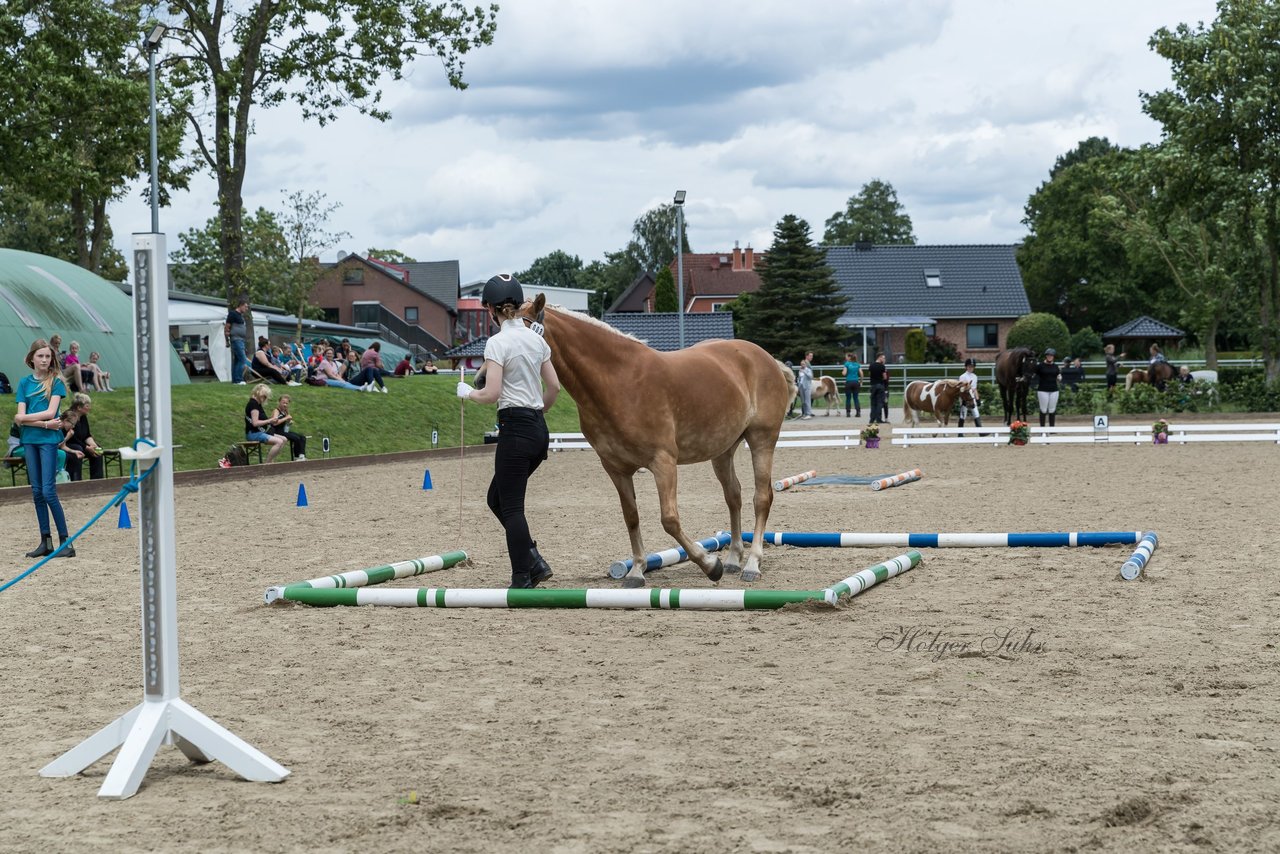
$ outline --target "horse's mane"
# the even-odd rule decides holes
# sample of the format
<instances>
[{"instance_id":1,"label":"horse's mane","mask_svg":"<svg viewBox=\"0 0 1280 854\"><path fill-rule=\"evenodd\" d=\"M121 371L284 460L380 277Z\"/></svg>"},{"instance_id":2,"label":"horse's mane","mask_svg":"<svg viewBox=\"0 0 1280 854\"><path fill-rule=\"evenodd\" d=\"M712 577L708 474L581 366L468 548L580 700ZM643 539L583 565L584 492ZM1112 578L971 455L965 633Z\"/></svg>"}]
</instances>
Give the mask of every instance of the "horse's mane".
<instances>
[{"instance_id":1,"label":"horse's mane","mask_svg":"<svg viewBox=\"0 0 1280 854\"><path fill-rule=\"evenodd\" d=\"M573 319L608 331L620 337L644 344L648 344L631 334L623 332L595 317L570 310L559 304L546 304L544 308Z\"/></svg>"}]
</instances>

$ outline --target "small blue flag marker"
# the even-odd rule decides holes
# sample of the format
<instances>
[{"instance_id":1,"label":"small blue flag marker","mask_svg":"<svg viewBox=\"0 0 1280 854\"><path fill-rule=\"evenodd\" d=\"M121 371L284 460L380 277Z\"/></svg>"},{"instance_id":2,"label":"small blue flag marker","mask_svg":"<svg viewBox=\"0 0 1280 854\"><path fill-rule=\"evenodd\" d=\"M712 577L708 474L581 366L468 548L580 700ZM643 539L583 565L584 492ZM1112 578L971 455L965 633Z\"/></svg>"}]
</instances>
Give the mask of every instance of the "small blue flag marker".
<instances>
[{"instance_id":1,"label":"small blue flag marker","mask_svg":"<svg viewBox=\"0 0 1280 854\"><path fill-rule=\"evenodd\" d=\"M298 488L297 503L297 507L308 507L308 500L304 484L300 483Z\"/></svg>"},{"instance_id":2,"label":"small blue flag marker","mask_svg":"<svg viewBox=\"0 0 1280 854\"><path fill-rule=\"evenodd\" d=\"M422 488L424 490L432 490L432 482L430 472L428 468L424 473L424 476Z\"/></svg>"},{"instance_id":3,"label":"small blue flag marker","mask_svg":"<svg viewBox=\"0 0 1280 854\"><path fill-rule=\"evenodd\" d=\"M123 501L120 504L120 510L118 524L118 529L131 529L132 527L129 512L127 506L127 502Z\"/></svg>"}]
</instances>

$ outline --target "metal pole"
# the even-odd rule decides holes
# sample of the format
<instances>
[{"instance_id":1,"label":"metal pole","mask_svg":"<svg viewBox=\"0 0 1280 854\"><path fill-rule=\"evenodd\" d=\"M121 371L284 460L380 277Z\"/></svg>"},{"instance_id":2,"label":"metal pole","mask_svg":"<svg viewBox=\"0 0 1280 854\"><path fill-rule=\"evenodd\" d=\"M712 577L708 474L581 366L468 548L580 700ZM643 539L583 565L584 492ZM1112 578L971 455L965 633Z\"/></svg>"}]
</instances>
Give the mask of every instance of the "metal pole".
<instances>
[{"instance_id":1,"label":"metal pole","mask_svg":"<svg viewBox=\"0 0 1280 854\"><path fill-rule=\"evenodd\" d=\"M157 129L155 61L155 47L150 45L148 49L149 67L150 136L150 165L151 169L150 180L151 233L159 234L158 207L158 152Z\"/></svg>"},{"instance_id":2,"label":"metal pole","mask_svg":"<svg viewBox=\"0 0 1280 854\"><path fill-rule=\"evenodd\" d=\"M683 267L683 205L677 205L677 260L678 298L679 302L678 313L679 345L681 349L685 349L685 320L684 315L685 309Z\"/></svg>"}]
</instances>

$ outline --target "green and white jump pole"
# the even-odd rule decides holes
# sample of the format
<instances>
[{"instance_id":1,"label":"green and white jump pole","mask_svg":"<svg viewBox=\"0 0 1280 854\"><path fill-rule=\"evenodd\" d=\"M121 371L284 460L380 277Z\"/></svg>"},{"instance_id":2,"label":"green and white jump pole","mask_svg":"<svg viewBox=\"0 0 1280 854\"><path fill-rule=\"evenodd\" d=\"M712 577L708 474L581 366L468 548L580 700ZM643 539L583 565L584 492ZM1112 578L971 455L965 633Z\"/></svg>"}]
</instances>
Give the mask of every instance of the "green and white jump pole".
<instances>
[{"instance_id":1,"label":"green and white jump pole","mask_svg":"<svg viewBox=\"0 0 1280 854\"><path fill-rule=\"evenodd\" d=\"M264 597L266 604L289 598L285 592L294 589L332 589L359 588L449 568L467 562L468 556L465 551L459 550L436 555L417 558L362 570L357 570L317 578L282 586L274 586L267 589Z\"/></svg>"},{"instance_id":2,"label":"green and white jump pole","mask_svg":"<svg viewBox=\"0 0 1280 854\"><path fill-rule=\"evenodd\" d=\"M823 590L631 589L471 589L419 588L413 589L319 588L290 585L282 588L281 599L316 606L370 605L396 607L462 608L570 608L740 611L776 609L795 602L817 601L835 605L842 598L855 596L878 583L907 571L922 562L919 551L910 551L877 565L869 567Z\"/></svg>"}]
</instances>

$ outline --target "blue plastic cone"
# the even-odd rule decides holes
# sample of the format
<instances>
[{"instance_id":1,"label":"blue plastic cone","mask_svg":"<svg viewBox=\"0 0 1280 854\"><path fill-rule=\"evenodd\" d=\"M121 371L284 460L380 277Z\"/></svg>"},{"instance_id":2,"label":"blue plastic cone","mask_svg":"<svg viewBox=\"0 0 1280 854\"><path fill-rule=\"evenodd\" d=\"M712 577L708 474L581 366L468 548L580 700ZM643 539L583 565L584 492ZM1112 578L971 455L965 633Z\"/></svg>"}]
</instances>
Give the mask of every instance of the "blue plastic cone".
<instances>
[{"instance_id":1,"label":"blue plastic cone","mask_svg":"<svg viewBox=\"0 0 1280 854\"><path fill-rule=\"evenodd\" d=\"M123 501L119 504L120 510L118 524L118 529L132 529L131 521L127 505L127 502Z\"/></svg>"},{"instance_id":2,"label":"blue plastic cone","mask_svg":"<svg viewBox=\"0 0 1280 854\"><path fill-rule=\"evenodd\" d=\"M424 490L432 490L432 482L430 472L428 468L424 473L424 476L422 488Z\"/></svg>"},{"instance_id":3,"label":"blue plastic cone","mask_svg":"<svg viewBox=\"0 0 1280 854\"><path fill-rule=\"evenodd\" d=\"M298 488L297 503L297 507L308 507L308 500L304 484L300 483Z\"/></svg>"}]
</instances>

